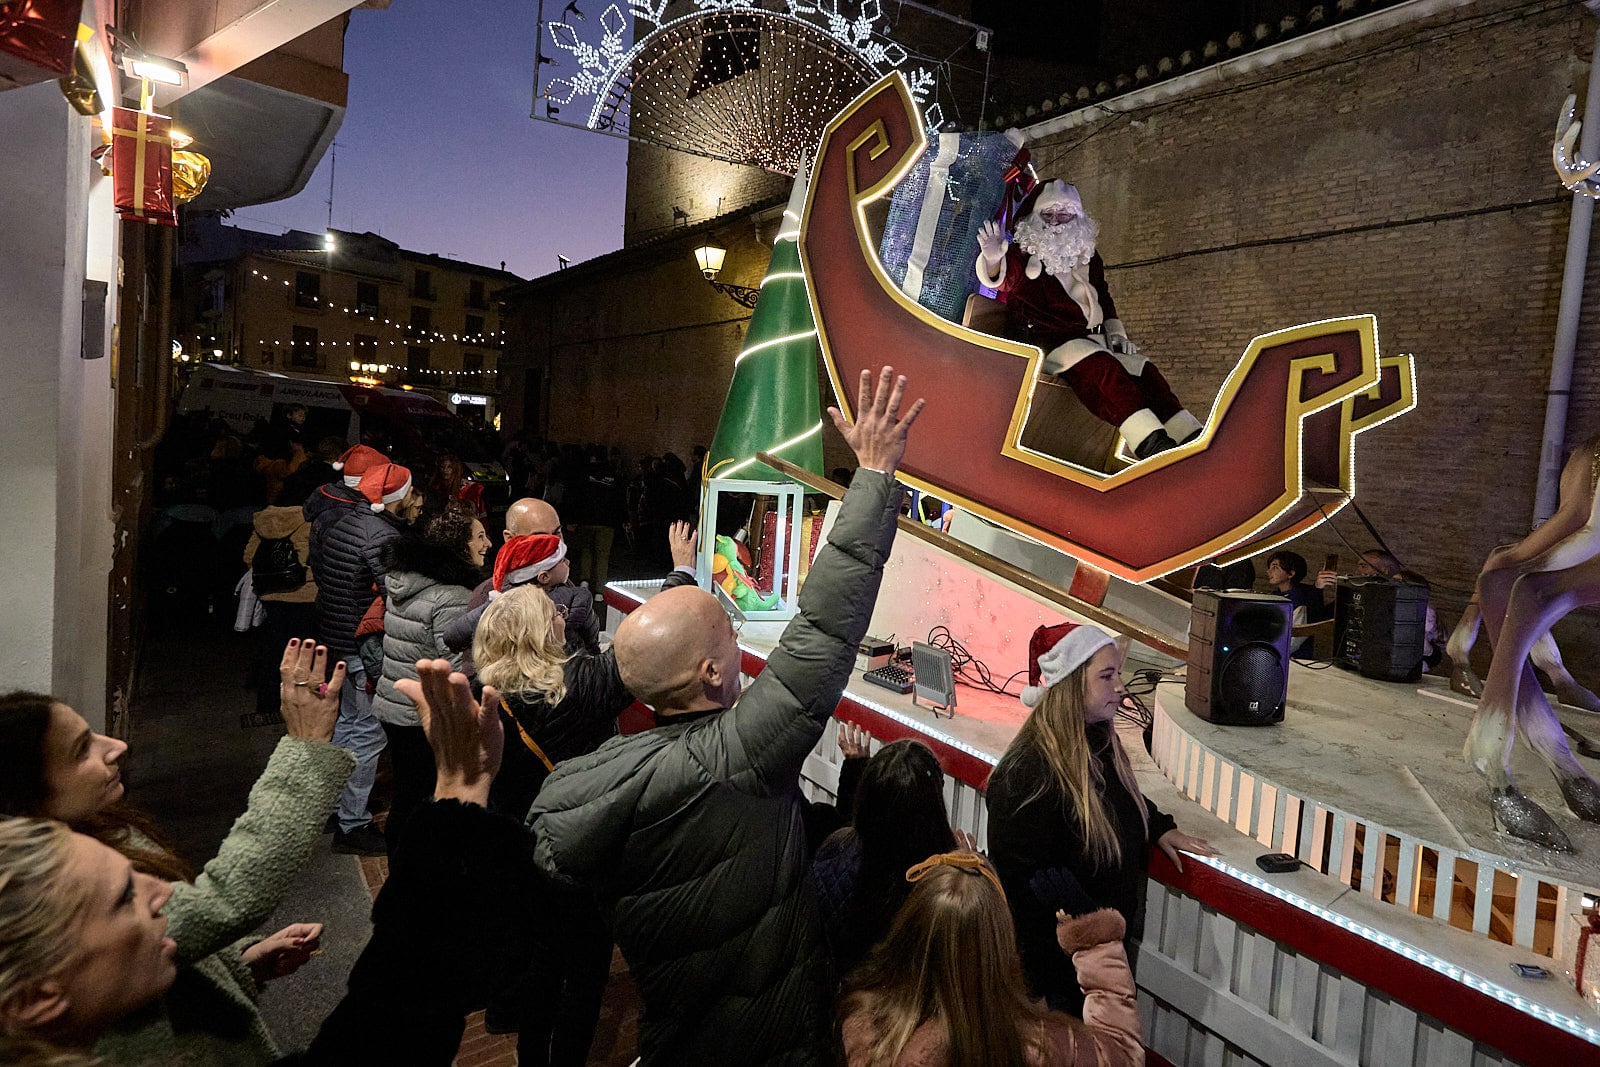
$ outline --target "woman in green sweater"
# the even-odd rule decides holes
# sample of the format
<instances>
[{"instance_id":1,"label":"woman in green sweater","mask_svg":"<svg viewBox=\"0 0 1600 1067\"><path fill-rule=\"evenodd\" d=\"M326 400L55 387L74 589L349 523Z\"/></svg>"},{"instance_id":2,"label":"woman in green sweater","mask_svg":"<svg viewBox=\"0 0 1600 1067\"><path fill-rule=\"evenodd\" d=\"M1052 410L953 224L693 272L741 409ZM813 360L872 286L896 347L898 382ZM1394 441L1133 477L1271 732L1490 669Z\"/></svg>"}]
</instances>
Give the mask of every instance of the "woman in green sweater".
<instances>
[{"instance_id":1,"label":"woman in green sweater","mask_svg":"<svg viewBox=\"0 0 1600 1067\"><path fill-rule=\"evenodd\" d=\"M278 1054L254 1007L261 983L293 971L315 950L321 927L297 923L265 939L246 936L271 914L305 862L352 768L354 758L331 743L344 667L338 663L327 686L311 681L325 677L327 650L297 639L289 643L280 666L280 691L287 730L250 794L249 803L212 860L194 878L160 838L150 820L124 805L120 766L126 744L95 732L67 705L38 694L18 692L0 696L0 815L56 819L126 857L135 872L174 883L163 911L178 977L172 993L127 1019L100 1042L96 1051L117 1063L270 1063Z\"/></svg>"}]
</instances>

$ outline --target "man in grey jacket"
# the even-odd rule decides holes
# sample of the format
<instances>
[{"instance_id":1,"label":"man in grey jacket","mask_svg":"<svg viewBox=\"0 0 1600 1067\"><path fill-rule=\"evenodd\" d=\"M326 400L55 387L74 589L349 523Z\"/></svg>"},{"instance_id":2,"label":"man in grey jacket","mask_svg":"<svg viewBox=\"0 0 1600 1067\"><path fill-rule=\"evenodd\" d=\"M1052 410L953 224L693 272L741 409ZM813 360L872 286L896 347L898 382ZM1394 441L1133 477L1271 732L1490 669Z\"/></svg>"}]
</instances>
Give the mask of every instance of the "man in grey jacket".
<instances>
[{"instance_id":1,"label":"man in grey jacket","mask_svg":"<svg viewBox=\"0 0 1600 1067\"><path fill-rule=\"evenodd\" d=\"M808 859L797 776L835 709L867 627L894 534L900 494L892 477L922 400L900 416L906 381L885 367L874 392L870 375L863 373L855 425L829 410L861 464L799 599L800 614L787 626L765 669L741 698L741 655L732 625L713 597L696 587L664 590L630 615L615 633L618 669L627 688L656 711L656 729L610 741L593 753L558 765L530 810L538 864L551 876L592 889L603 904L641 993L640 1052L645 1065L829 1062L829 985L816 910L806 880Z\"/></svg>"}]
</instances>

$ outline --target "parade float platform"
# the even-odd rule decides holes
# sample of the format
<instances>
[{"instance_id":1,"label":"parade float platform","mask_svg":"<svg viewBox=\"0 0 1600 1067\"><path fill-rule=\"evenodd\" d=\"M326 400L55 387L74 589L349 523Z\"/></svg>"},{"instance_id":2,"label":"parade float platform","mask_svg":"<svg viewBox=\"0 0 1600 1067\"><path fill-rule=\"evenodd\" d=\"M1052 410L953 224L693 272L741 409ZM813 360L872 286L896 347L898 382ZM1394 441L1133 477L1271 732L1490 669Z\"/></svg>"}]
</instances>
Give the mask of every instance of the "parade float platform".
<instances>
[{"instance_id":1,"label":"parade float platform","mask_svg":"<svg viewBox=\"0 0 1600 1067\"><path fill-rule=\"evenodd\" d=\"M1567 973L1582 898L1600 894L1600 828L1566 817L1551 777L1529 753L1518 753L1516 769L1525 789L1558 816L1578 851L1565 856L1544 852L1494 832L1481 783L1460 757L1472 707L1432 677L1408 684L1378 682L1338 669L1318 670L1295 664L1284 723L1267 727L1220 727L1189 714L1176 678L1144 698L1153 715L1149 755L1138 729L1125 729L1126 745L1147 796L1219 850L1216 860L1186 862L1183 874L1153 852L1148 923L1137 966L1145 1036L1154 1063L1395 1064L1600 1063L1600 1013L1580 999ZM895 543L869 633L905 644L942 625L1001 680L1026 666L1027 642L1035 627L1081 617L926 541L901 536ZM865 727L879 743L912 736L932 747L947 772L946 798L953 823L987 841L983 785L1027 713L1017 699L961 684L952 716L865 681L856 671L835 714ZM841 759L831 726L804 769L803 787L816 798L832 795ZM751 620L738 633L746 674L759 674L785 623ZM660 588L657 582L616 582L605 590L613 623ZM1291 852L1307 864L1295 874L1263 874L1254 861L1265 852ZM1128 667L1182 668L1173 658L1134 644ZM1512 963L1542 963L1552 974L1542 981L1514 976ZM1563 709L1573 727L1586 728L1582 715ZM1156 604L1146 615L1172 617L1171 608Z\"/></svg>"}]
</instances>

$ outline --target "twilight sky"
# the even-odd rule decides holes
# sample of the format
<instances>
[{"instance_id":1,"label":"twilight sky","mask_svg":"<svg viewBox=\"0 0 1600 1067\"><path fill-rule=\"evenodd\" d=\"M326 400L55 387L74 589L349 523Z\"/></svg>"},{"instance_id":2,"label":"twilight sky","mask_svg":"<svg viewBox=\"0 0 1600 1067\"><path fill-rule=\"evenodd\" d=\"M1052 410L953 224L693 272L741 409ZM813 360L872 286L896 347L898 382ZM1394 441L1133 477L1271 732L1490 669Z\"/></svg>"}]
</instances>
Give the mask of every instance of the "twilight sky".
<instances>
[{"instance_id":1,"label":"twilight sky","mask_svg":"<svg viewBox=\"0 0 1600 1067\"><path fill-rule=\"evenodd\" d=\"M433 0L395 0L387 10L354 10L346 39L345 68L350 77L348 108L338 134L333 228L377 233L409 249L507 269L527 279L556 270L558 251L576 262L619 248L622 236L626 141L531 119L536 6L533 0L478 0L444 3ZM288 200L238 209L232 217L235 225L274 233L289 227L320 233L327 227L330 159L326 157L303 192Z\"/></svg>"}]
</instances>

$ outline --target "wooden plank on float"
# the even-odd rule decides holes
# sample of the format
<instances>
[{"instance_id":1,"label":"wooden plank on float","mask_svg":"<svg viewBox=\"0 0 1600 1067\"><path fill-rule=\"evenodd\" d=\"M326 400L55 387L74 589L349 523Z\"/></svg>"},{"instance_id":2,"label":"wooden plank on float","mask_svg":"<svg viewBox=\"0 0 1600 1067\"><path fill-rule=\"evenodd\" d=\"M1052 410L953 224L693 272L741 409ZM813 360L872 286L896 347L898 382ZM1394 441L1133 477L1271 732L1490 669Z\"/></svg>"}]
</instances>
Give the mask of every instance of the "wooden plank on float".
<instances>
[{"instance_id":1,"label":"wooden plank on float","mask_svg":"<svg viewBox=\"0 0 1600 1067\"><path fill-rule=\"evenodd\" d=\"M1493 894L1495 867L1485 859L1480 859L1477 863L1477 873L1473 904L1473 932L1487 935L1493 913Z\"/></svg>"},{"instance_id":2,"label":"wooden plank on float","mask_svg":"<svg viewBox=\"0 0 1600 1067\"><path fill-rule=\"evenodd\" d=\"M1220 988L1224 988L1230 985L1234 969L1234 955L1239 926L1232 919L1220 913L1207 911L1204 915L1205 922L1197 971Z\"/></svg>"},{"instance_id":3,"label":"wooden plank on float","mask_svg":"<svg viewBox=\"0 0 1600 1067\"><path fill-rule=\"evenodd\" d=\"M1333 1052L1296 1027L1277 1018L1250 1002L1228 994L1163 955L1155 952L1141 958L1139 983L1172 1011L1186 1016L1201 1030L1229 1036L1227 1041L1262 1064L1298 1067L1351 1067L1352 1061ZM1154 1042L1151 1047L1174 1063L1192 1062L1174 1056Z\"/></svg>"},{"instance_id":4,"label":"wooden plank on float","mask_svg":"<svg viewBox=\"0 0 1600 1067\"><path fill-rule=\"evenodd\" d=\"M1317 1005L1321 989L1322 969L1318 961L1307 956L1297 954L1293 956L1294 980L1294 990L1290 1017L1286 1021L1312 1039L1317 1039Z\"/></svg>"},{"instance_id":5,"label":"wooden plank on float","mask_svg":"<svg viewBox=\"0 0 1600 1067\"><path fill-rule=\"evenodd\" d=\"M1416 1062L1418 1019L1416 1013L1399 1002L1389 1000L1386 1005L1386 1017L1382 1023L1382 1037L1385 1048L1386 1061L1398 1065L1411 1065Z\"/></svg>"},{"instance_id":6,"label":"wooden plank on float","mask_svg":"<svg viewBox=\"0 0 1600 1067\"><path fill-rule=\"evenodd\" d=\"M1418 862L1420 844L1414 840L1401 835L1399 839L1399 855L1397 868L1395 904L1413 912L1416 910L1420 881L1418 875L1420 868Z\"/></svg>"},{"instance_id":7,"label":"wooden plank on float","mask_svg":"<svg viewBox=\"0 0 1600 1067\"><path fill-rule=\"evenodd\" d=\"M1173 658L1186 661L1188 654L1187 644L1120 613L1073 595L1071 591L1044 580L1006 561L902 515L898 521L898 533L913 537L1091 621L1109 628ZM785 477L835 499L843 498L845 487L769 453L757 452L756 458Z\"/></svg>"},{"instance_id":8,"label":"wooden plank on float","mask_svg":"<svg viewBox=\"0 0 1600 1067\"><path fill-rule=\"evenodd\" d=\"M1322 1041L1334 1049L1337 1054L1353 1063L1358 1062L1367 1012L1368 988L1360 982L1340 974L1334 984L1335 1018L1331 1034L1322 1034Z\"/></svg>"},{"instance_id":9,"label":"wooden plank on float","mask_svg":"<svg viewBox=\"0 0 1600 1067\"><path fill-rule=\"evenodd\" d=\"M1438 852L1438 867L1436 875L1433 908L1434 918L1445 923L1449 922L1453 904L1455 869L1457 854L1451 850L1440 848Z\"/></svg>"},{"instance_id":10,"label":"wooden plank on float","mask_svg":"<svg viewBox=\"0 0 1600 1067\"><path fill-rule=\"evenodd\" d=\"M1524 873L1519 876L1515 875L1517 886L1515 897L1513 931L1513 944L1520 947L1533 947L1539 885L1539 879L1535 876Z\"/></svg>"}]
</instances>

